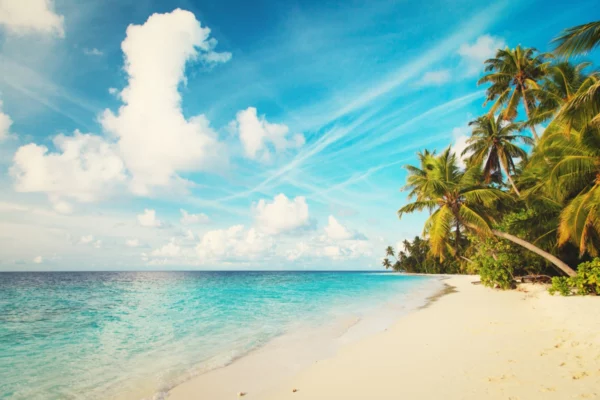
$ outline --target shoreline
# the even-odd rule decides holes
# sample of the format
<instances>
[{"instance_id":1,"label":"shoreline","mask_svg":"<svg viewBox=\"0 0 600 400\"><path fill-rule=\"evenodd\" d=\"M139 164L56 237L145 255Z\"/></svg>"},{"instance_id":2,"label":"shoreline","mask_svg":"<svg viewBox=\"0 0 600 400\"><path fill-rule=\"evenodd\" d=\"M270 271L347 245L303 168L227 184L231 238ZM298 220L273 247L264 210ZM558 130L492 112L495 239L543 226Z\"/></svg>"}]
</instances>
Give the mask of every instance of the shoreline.
<instances>
[{"instance_id":1,"label":"shoreline","mask_svg":"<svg viewBox=\"0 0 600 400\"><path fill-rule=\"evenodd\" d=\"M324 326L303 326L283 334L239 357L226 365L192 376L168 390L161 399L176 400L206 398L213 400L235 398L239 392L245 393L243 398L248 399L256 398L273 386L273 381L283 380L291 377L321 360L335 356L341 348L383 331L396 324L398 320L425 307L447 289L444 283L445 275L421 275L429 279L410 293L401 293L390 298L380 310L374 307L365 315L354 314L341 317ZM231 387L240 388L232 391ZM261 372L257 374L257 367Z\"/></svg>"},{"instance_id":2,"label":"shoreline","mask_svg":"<svg viewBox=\"0 0 600 400\"><path fill-rule=\"evenodd\" d=\"M336 349L311 354L274 347L269 351L258 350L225 367L200 375L170 390L166 398L170 400L208 398L212 400L236 398L238 392L244 392L247 399L395 399L399 398L422 399L440 398L453 399L587 399L600 398L600 300L596 297L551 297L541 285L522 285L519 290L503 292L471 284L477 277L437 275L445 287L427 299L426 304L398 318L386 329L341 345ZM303 337L299 343L310 341L311 337Z\"/></svg>"}]
</instances>

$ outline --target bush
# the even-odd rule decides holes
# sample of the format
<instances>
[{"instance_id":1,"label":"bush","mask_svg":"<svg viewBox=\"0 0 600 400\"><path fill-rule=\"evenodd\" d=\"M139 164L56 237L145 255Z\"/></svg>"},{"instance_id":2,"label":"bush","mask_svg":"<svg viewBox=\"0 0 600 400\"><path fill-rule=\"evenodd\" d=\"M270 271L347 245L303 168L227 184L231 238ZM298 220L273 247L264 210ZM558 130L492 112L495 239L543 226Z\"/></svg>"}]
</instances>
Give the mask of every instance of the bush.
<instances>
[{"instance_id":1,"label":"bush","mask_svg":"<svg viewBox=\"0 0 600 400\"><path fill-rule=\"evenodd\" d=\"M479 257L476 262L479 267L479 273L482 284L489 287L499 288L504 290L511 289L514 285L513 275L514 269L509 261L502 254L495 259L492 257Z\"/></svg>"},{"instance_id":2,"label":"bush","mask_svg":"<svg viewBox=\"0 0 600 400\"><path fill-rule=\"evenodd\" d=\"M565 277L552 277L552 284L549 290L549 294L553 295L558 292L560 295L567 296L571 294L571 289L570 285L569 278Z\"/></svg>"},{"instance_id":3,"label":"bush","mask_svg":"<svg viewBox=\"0 0 600 400\"><path fill-rule=\"evenodd\" d=\"M596 258L589 262L580 263L577 269L577 275L573 277L556 277L552 279L552 285L549 289L550 294L554 295L557 292L564 296L567 296L571 294L584 295L592 294L596 295L600 295L600 258Z\"/></svg>"}]
</instances>

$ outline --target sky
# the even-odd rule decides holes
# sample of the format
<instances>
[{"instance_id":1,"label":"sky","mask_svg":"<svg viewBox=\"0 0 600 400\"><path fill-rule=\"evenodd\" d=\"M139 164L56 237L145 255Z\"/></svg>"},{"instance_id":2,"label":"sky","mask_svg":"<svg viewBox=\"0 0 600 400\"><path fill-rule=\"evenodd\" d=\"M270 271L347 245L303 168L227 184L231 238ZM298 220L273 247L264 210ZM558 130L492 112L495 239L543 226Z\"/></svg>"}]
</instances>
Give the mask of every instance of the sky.
<instances>
[{"instance_id":1,"label":"sky","mask_svg":"<svg viewBox=\"0 0 600 400\"><path fill-rule=\"evenodd\" d=\"M404 164L416 163L415 152L425 149L464 148L469 121L484 112L485 87L477 86L483 63L499 48L521 44L545 51L553 50L550 41L565 28L600 18L596 1L561 1L503 0L482 3L468 0L396 1L313 1L105 0L0 0L0 271L55 270L107 270L258 269L263 270L380 269L385 247L420 234L426 215L418 214L397 218L396 212L406 201Z\"/></svg>"}]
</instances>

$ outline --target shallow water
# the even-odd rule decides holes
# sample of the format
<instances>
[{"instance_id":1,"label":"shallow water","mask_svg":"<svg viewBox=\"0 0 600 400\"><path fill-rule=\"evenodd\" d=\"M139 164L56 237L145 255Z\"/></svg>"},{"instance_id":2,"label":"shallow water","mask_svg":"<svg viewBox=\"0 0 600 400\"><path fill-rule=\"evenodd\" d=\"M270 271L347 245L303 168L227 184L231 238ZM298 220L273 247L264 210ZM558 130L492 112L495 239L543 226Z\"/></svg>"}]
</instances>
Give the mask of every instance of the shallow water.
<instances>
[{"instance_id":1,"label":"shallow water","mask_svg":"<svg viewBox=\"0 0 600 400\"><path fill-rule=\"evenodd\" d=\"M398 311L416 307L430 293L422 289L432 282L429 278L380 273L332 272L98 272L90 273L0 273L0 398L23 399L104 399L135 392L135 397L151 397L175 385L187 377L224 365L279 336L299 327L319 326L351 316L360 318L365 315L374 314L393 299Z\"/></svg>"}]
</instances>

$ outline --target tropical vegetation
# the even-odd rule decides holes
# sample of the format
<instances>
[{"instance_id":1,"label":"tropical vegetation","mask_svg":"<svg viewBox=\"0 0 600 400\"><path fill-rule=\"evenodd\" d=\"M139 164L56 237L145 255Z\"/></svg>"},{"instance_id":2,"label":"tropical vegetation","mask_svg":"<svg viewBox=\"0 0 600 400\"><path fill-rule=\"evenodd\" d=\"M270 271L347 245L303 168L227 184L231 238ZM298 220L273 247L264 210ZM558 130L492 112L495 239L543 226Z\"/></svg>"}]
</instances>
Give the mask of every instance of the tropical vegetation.
<instances>
[{"instance_id":1,"label":"tropical vegetation","mask_svg":"<svg viewBox=\"0 0 600 400\"><path fill-rule=\"evenodd\" d=\"M403 190L407 191L409 202L398 210L398 217L415 212L428 212L422 236L402 243L403 248L396 252L391 246L387 248L383 266L398 271L425 273L479 273L483 284L506 289L513 287L516 275L554 275L552 291L563 294L600 294L600 257L600 233L600 72L589 62L573 62L574 57L596 49L600 42L600 20L568 29L553 41L556 50L552 53L541 53L532 48L522 47L499 49L494 57L484 62L484 74L477 84L487 85L485 103L492 103L486 113L470 122L472 133L462 154L454 154L450 147L440 152L428 149L417 153L418 165L405 166L408 175ZM461 166L460 157L465 157L465 167Z\"/></svg>"}]
</instances>

